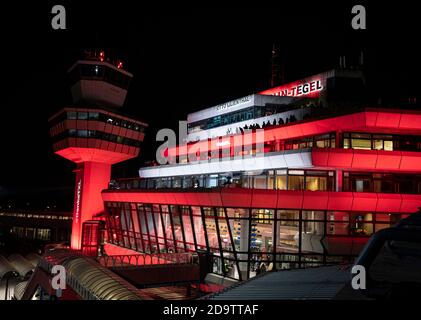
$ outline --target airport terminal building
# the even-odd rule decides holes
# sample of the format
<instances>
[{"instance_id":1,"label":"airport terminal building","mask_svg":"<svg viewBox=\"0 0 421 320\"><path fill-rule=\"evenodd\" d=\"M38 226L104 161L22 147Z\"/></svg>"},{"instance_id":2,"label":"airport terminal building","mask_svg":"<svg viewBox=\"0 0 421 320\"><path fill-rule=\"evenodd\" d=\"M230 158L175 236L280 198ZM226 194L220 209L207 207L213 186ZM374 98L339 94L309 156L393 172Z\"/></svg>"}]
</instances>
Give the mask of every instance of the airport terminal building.
<instances>
[{"instance_id":1,"label":"airport terminal building","mask_svg":"<svg viewBox=\"0 0 421 320\"><path fill-rule=\"evenodd\" d=\"M320 119L310 119L264 129L263 169L256 174L246 166L253 154L237 162L235 150L230 150L231 155L215 162L210 158L190 163L142 168L138 179L120 181L110 189L102 191L107 222L108 241L124 247L147 252L178 252L204 250L213 253L215 272L231 277L245 279L254 275L257 262L265 262L268 268L292 268L352 261L372 234L380 229L389 227L421 206L420 152L421 148L421 113L374 109L367 109L359 112ZM223 141L232 141L235 136L229 136Z\"/></svg>"},{"instance_id":2,"label":"airport terminal building","mask_svg":"<svg viewBox=\"0 0 421 320\"><path fill-rule=\"evenodd\" d=\"M244 97L187 115L187 138L184 145L168 147L164 153L170 163L140 168L137 178L110 181L110 165L137 156L146 124L121 115L116 111L95 110L95 114L103 115L103 120L91 118L87 105L67 108L50 119L56 153L77 163L75 206L73 217L72 249L94 248L104 241L124 250L148 253L204 252L210 256L214 273L241 281L255 276L262 268L269 270L351 262L374 232L392 225L404 217L417 211L421 204L421 112L373 108L358 105L354 100L365 83L360 71L332 70L327 72ZM119 69L104 63L79 61L78 65L89 70L75 75L80 96L91 90L88 84L93 81L108 81L106 75L99 75L97 67L119 73ZM92 220L105 221L105 231L101 234ZM124 101L126 85L119 85L123 96L113 97L113 101ZM347 95L346 87L353 93Z\"/></svg>"}]
</instances>

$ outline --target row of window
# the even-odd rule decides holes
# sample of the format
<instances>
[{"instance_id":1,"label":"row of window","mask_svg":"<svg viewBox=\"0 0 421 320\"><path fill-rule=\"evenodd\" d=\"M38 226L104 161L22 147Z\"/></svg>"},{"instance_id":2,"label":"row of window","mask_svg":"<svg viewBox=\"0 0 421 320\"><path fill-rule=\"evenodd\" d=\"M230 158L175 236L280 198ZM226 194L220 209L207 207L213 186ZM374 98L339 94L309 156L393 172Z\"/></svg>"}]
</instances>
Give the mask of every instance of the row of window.
<instances>
[{"instance_id":1,"label":"row of window","mask_svg":"<svg viewBox=\"0 0 421 320\"><path fill-rule=\"evenodd\" d=\"M97 121L121 127L140 132L144 132L145 127L135 122L130 121L122 119L96 111L88 112L82 111L84 112L78 111L68 111L62 113L52 120L51 125L54 125L61 122L67 120L86 120Z\"/></svg>"},{"instance_id":2,"label":"row of window","mask_svg":"<svg viewBox=\"0 0 421 320\"><path fill-rule=\"evenodd\" d=\"M216 174L192 176L183 176L143 179L139 179L115 181L110 182L109 189L150 189L173 188L198 188L231 187L237 187L263 189L288 190L327 191L335 191L335 171L297 170L278 169L280 170L268 170L259 175L250 175L239 173L233 173L232 175L220 174Z\"/></svg>"},{"instance_id":3,"label":"row of window","mask_svg":"<svg viewBox=\"0 0 421 320\"><path fill-rule=\"evenodd\" d=\"M121 246L142 252L181 252L205 250L216 256L222 269L231 264L232 270L219 270L224 274L238 279L245 271L251 276L255 258L260 256L260 260L270 262L278 255L306 256L310 255L329 256L339 255L345 252L357 254L350 246L350 242L341 242L341 237L367 237L378 230L389 227L398 221L402 216L395 214L382 214L378 213L299 210L226 208L132 203L113 203L107 202L106 209L109 214L107 219L108 241ZM325 241L326 236L333 241Z\"/></svg>"},{"instance_id":4,"label":"row of window","mask_svg":"<svg viewBox=\"0 0 421 320\"><path fill-rule=\"evenodd\" d=\"M343 191L364 192L396 193L409 194L421 194L421 175L417 174L402 174L380 173L371 173L363 172L365 173L353 172L343 172Z\"/></svg>"},{"instance_id":5,"label":"row of window","mask_svg":"<svg viewBox=\"0 0 421 320\"><path fill-rule=\"evenodd\" d=\"M201 130L205 130L231 124L248 120L268 116L282 112L289 108L284 105L267 105L263 106L256 106L247 108L229 113L202 120L188 124L188 133L195 132Z\"/></svg>"},{"instance_id":6,"label":"row of window","mask_svg":"<svg viewBox=\"0 0 421 320\"><path fill-rule=\"evenodd\" d=\"M95 80L101 80L106 81L112 84L124 89L128 89L131 78L122 72L114 69L114 68L105 65L83 64L78 64L73 68L69 74L71 85L82 79Z\"/></svg>"},{"instance_id":7,"label":"row of window","mask_svg":"<svg viewBox=\"0 0 421 320\"><path fill-rule=\"evenodd\" d=\"M140 141L124 137L95 130L84 130L70 129L65 131L64 131L54 137L54 141L59 141L63 139L68 137L83 138L93 138L106 141L122 144L139 148L141 143Z\"/></svg>"},{"instance_id":8,"label":"row of window","mask_svg":"<svg viewBox=\"0 0 421 320\"><path fill-rule=\"evenodd\" d=\"M285 150L296 150L308 148L335 148L336 144L335 142L336 140L335 133L328 133L328 134L313 136L300 139L294 139L282 141L283 140L276 140L266 144L265 152L271 152Z\"/></svg>"},{"instance_id":9,"label":"row of window","mask_svg":"<svg viewBox=\"0 0 421 320\"><path fill-rule=\"evenodd\" d=\"M265 142L263 147L255 143L249 146L232 146L228 148L204 152L197 151L196 154L190 154L190 160L186 157L176 157L174 163L186 163L190 161L218 159L220 158L244 156L288 150L297 150L309 148L334 148L338 147L336 140L336 135L333 131L332 133L295 139L283 140L274 140ZM417 136L399 135L386 135L376 134L354 133L342 133L342 147L345 149L368 150L403 151L421 151L421 137Z\"/></svg>"},{"instance_id":10,"label":"row of window","mask_svg":"<svg viewBox=\"0 0 421 320\"><path fill-rule=\"evenodd\" d=\"M241 186L245 188L266 189L289 190L325 191L335 191L335 171L326 171L282 169L280 170L269 170L262 175L256 176L243 176L242 182Z\"/></svg>"},{"instance_id":11,"label":"row of window","mask_svg":"<svg viewBox=\"0 0 421 320\"><path fill-rule=\"evenodd\" d=\"M51 240L51 231L50 229L42 228L12 227L10 231L11 234L20 239L35 240L47 241Z\"/></svg>"},{"instance_id":12,"label":"row of window","mask_svg":"<svg viewBox=\"0 0 421 320\"><path fill-rule=\"evenodd\" d=\"M252 145L240 146L231 146L230 148L211 150L204 152L200 150L196 151L196 154L190 153L188 157L182 157L176 156L175 159L171 159L170 163L186 163L190 162L226 158L245 157L259 154L289 150L296 150L308 148L335 148L335 134L332 133L304 138L303 139L287 140L276 140L259 144L253 143Z\"/></svg>"},{"instance_id":13,"label":"row of window","mask_svg":"<svg viewBox=\"0 0 421 320\"><path fill-rule=\"evenodd\" d=\"M313 170L281 169L275 170L267 170L259 175L248 175L243 173L199 175L195 176L183 176L156 178L123 180L115 181L110 181L109 189L151 189L174 188L203 188L226 187L237 187L259 189L284 190L327 191L336 191L335 175L335 171ZM342 191L349 192L367 192L390 193L413 194L421 194L421 175L414 174L375 173L365 172L343 172Z\"/></svg>"},{"instance_id":14,"label":"row of window","mask_svg":"<svg viewBox=\"0 0 421 320\"><path fill-rule=\"evenodd\" d=\"M369 134L371 133L342 133L342 147L345 149L368 150L380 150L391 151L395 150L400 151L421 151L421 137L417 136L399 135ZM281 141L282 140L276 140L266 143L265 147L265 152L270 152L284 150L295 150L309 148L336 148L335 133L330 133L324 135L314 136L297 139Z\"/></svg>"},{"instance_id":15,"label":"row of window","mask_svg":"<svg viewBox=\"0 0 421 320\"><path fill-rule=\"evenodd\" d=\"M402 151L421 151L421 137L417 136L401 135L387 135L381 134L359 133L343 133L343 148L347 149L349 148L353 149L368 150L380 150L391 151L395 150Z\"/></svg>"},{"instance_id":16,"label":"row of window","mask_svg":"<svg viewBox=\"0 0 421 320\"><path fill-rule=\"evenodd\" d=\"M55 215L44 213L46 214L29 213L9 212L0 212L0 216L10 217L19 218L45 219L62 220L71 220L73 216L69 215Z\"/></svg>"}]
</instances>

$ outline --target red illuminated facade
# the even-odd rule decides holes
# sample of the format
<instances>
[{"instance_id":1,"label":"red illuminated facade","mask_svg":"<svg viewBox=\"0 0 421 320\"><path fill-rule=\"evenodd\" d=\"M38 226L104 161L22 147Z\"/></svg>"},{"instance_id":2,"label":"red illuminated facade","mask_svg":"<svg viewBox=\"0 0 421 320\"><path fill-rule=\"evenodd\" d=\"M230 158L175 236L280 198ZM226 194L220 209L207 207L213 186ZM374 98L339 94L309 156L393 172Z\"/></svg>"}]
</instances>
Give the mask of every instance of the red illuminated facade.
<instances>
[{"instance_id":1,"label":"red illuminated facade","mask_svg":"<svg viewBox=\"0 0 421 320\"><path fill-rule=\"evenodd\" d=\"M108 215L108 240L119 246L147 252L177 252L205 250L211 253L214 259L214 272L241 280L253 277L262 264L271 269L306 267L332 263L351 262L374 232L392 225L404 217L417 211L421 204L421 112L372 108L366 108L359 111L267 127L263 133L252 130L242 134L201 141L170 149L166 153L170 158L183 159L184 163L139 169L140 179L122 180L102 193ZM255 167L247 167L247 161L258 155L264 159L256 174ZM207 150L205 159L199 150ZM242 142L242 148L238 148L237 138Z\"/></svg>"},{"instance_id":2,"label":"red illuminated facade","mask_svg":"<svg viewBox=\"0 0 421 320\"><path fill-rule=\"evenodd\" d=\"M325 264L351 262L374 232L390 226L421 207L421 112L353 106L335 113L342 103L330 107L338 96L335 85L352 84L351 97L364 81L358 71L334 70L193 113L188 115L186 144L161 150L169 164L139 168L139 178L110 181L111 165L137 156L146 124L97 105L116 108L125 98L115 93L124 94L131 76L121 69L122 65L115 67L101 60L88 62L80 61L69 71L75 82L72 88L76 105L63 109L50 119L54 152L76 163L75 205L72 234L72 248L91 254L97 250L100 225L89 221L100 214L105 221L105 239L114 252L175 253L204 251L213 259L212 272L242 281L254 276L262 270L317 266ZM118 77L109 75L110 70L121 73L120 83L116 84ZM108 92L112 85L120 89Z\"/></svg>"}]
</instances>

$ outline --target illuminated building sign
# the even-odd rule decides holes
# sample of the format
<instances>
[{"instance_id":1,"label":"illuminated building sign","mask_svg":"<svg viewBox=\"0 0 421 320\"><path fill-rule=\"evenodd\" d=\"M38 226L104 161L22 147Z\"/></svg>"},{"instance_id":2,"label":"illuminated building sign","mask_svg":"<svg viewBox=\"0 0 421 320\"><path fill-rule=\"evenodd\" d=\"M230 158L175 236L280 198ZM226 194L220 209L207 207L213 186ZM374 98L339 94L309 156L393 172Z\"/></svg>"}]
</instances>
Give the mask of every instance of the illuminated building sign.
<instances>
[{"instance_id":1,"label":"illuminated building sign","mask_svg":"<svg viewBox=\"0 0 421 320\"><path fill-rule=\"evenodd\" d=\"M81 196L81 192L82 180L80 179L77 184L76 191L75 216L75 223L77 224L79 223L80 215L80 208Z\"/></svg>"},{"instance_id":2,"label":"illuminated building sign","mask_svg":"<svg viewBox=\"0 0 421 320\"><path fill-rule=\"evenodd\" d=\"M228 102L217 106L214 108L218 111L224 110L236 105L246 102L250 101L251 97L252 96L247 96L245 97L231 101Z\"/></svg>"},{"instance_id":3,"label":"illuminated building sign","mask_svg":"<svg viewBox=\"0 0 421 320\"><path fill-rule=\"evenodd\" d=\"M312 97L317 97L320 91L324 90L324 86L321 78L309 80L307 79L291 83L266 90L260 93L260 94L280 96L299 97L305 96Z\"/></svg>"}]
</instances>

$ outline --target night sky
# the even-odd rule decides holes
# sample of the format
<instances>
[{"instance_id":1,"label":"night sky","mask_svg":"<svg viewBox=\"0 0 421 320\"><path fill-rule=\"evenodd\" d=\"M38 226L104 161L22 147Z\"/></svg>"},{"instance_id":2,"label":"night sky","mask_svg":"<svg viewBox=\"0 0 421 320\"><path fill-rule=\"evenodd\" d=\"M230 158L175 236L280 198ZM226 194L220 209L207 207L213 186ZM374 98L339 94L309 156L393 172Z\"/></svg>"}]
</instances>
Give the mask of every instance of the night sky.
<instances>
[{"instance_id":1,"label":"night sky","mask_svg":"<svg viewBox=\"0 0 421 320\"><path fill-rule=\"evenodd\" d=\"M397 98L417 95L419 63L419 13L415 5L374 6L367 5L367 30L352 30L351 25L351 5L322 6L318 1L309 7L302 2L287 6L204 8L165 6L145 7L142 2L124 1L89 1L90 6L73 1L69 4L56 2L37 4L34 0L31 4L0 5L1 57L2 65L0 142L1 148L0 185L0 203L46 202L57 200L59 209L71 209L74 180L72 163L53 154L48 133L48 117L71 102L70 92L66 82L66 71L85 48L101 48L124 61L125 68L134 74L124 111L147 122L150 126L139 158L115 166L113 177L134 177L144 161L153 159L157 145L155 141L156 131L163 127L176 128L178 120L185 120L187 113L250 94L269 87L272 43L279 43L285 67L287 82L336 67L341 55L346 55L349 63L363 48L371 87L372 98L388 95ZM67 11L67 30L52 30L50 24L52 16L51 9L54 4L64 4Z\"/></svg>"}]
</instances>

